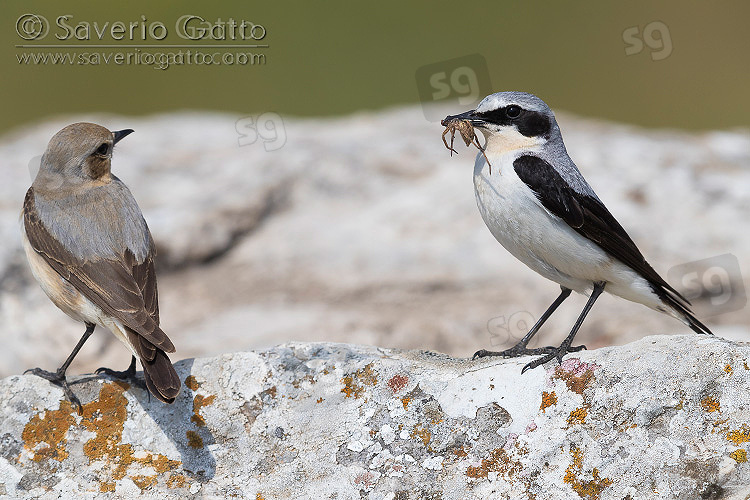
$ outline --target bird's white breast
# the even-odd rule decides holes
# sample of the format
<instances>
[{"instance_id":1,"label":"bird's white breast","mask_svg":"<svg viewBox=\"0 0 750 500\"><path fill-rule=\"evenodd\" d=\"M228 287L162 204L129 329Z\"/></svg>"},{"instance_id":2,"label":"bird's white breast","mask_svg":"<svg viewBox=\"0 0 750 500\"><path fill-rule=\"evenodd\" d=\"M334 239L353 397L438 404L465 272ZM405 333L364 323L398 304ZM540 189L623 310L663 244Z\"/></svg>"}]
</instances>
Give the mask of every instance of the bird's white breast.
<instances>
[{"instance_id":1,"label":"bird's white breast","mask_svg":"<svg viewBox=\"0 0 750 500\"><path fill-rule=\"evenodd\" d=\"M559 218L552 214L544 207L535 194L517 175L513 167L513 161L523 153L512 151L507 153L489 156L492 174L483 156L479 153L475 162L474 181L476 200L481 216L492 234L508 251L537 273L564 286L580 292L591 287L594 281L607 281L612 261L597 245L580 235Z\"/></svg>"}]
</instances>

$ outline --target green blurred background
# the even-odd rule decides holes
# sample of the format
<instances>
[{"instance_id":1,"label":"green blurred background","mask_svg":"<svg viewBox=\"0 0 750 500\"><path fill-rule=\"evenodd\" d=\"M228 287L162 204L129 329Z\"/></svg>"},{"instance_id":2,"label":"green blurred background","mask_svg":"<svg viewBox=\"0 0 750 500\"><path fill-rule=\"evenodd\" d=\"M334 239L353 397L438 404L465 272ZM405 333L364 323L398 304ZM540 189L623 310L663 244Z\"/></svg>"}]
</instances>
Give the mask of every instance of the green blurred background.
<instances>
[{"instance_id":1,"label":"green blurred background","mask_svg":"<svg viewBox=\"0 0 750 500\"><path fill-rule=\"evenodd\" d=\"M691 129L723 129L746 126L750 112L749 81L750 3L744 2L451 2L250 2L230 1L209 5L204 2L80 2L64 5L55 1L27 2L4 0L0 5L3 20L0 74L4 108L0 118L0 133L57 114L100 112L139 115L182 109L221 110L245 115L266 111L299 116L336 115L420 102L415 75L420 67L471 54L481 54L486 61L493 90L525 90L538 94L555 109L639 125ZM111 65L89 66L19 64L18 57L42 49L20 49L15 46L26 42L16 34L16 20L26 12L45 16L53 25L44 43L174 44L187 42L174 35L174 23L183 14L196 14L208 20L244 19L265 26L267 48L254 50L267 58L262 66L174 66L164 71L143 65ZM139 22L143 14L149 22L162 21L171 32L163 41L56 41L54 21L60 15L71 15L70 23ZM668 31L658 31L639 53L635 43L653 21L663 22ZM672 44L670 50L660 45L659 36ZM75 54L87 49L64 49Z\"/></svg>"}]
</instances>

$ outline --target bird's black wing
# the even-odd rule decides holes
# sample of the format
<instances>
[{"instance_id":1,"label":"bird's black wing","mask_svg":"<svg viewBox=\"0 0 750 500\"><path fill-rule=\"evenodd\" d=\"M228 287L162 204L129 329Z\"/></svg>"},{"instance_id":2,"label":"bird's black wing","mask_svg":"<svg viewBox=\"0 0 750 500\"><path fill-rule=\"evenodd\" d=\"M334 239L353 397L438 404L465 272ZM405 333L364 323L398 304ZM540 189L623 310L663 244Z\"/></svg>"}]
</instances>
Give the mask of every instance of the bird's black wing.
<instances>
[{"instance_id":1,"label":"bird's black wing","mask_svg":"<svg viewBox=\"0 0 750 500\"><path fill-rule=\"evenodd\" d=\"M576 192L548 162L536 156L524 155L514 161L514 169L519 178L532 190L545 208L564 221L577 232L595 243L611 256L616 258L644 277L654 288L659 295L667 293L683 303L683 308L690 303L664 280L647 262L628 234L607 209L597 198Z\"/></svg>"}]
</instances>

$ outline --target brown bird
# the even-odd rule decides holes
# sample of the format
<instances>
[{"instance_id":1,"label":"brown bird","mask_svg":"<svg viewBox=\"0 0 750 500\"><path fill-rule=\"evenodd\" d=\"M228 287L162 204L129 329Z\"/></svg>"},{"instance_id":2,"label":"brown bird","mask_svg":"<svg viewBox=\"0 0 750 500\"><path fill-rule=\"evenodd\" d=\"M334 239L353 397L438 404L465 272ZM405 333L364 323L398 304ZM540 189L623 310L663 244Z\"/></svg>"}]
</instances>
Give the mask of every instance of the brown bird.
<instances>
[{"instance_id":1,"label":"brown bird","mask_svg":"<svg viewBox=\"0 0 750 500\"><path fill-rule=\"evenodd\" d=\"M63 388L68 399L80 409L80 403L69 387L65 373L70 364L97 325L109 330L134 353L129 368L122 373L100 367L97 373L105 373L121 378L134 378L136 357L140 360L148 390L161 401L171 404L179 393L180 381L166 353L175 351L174 345L159 326L158 294L154 263L156 251L149 229L133 196L123 182L111 173L111 161L114 144L134 131L129 129L114 132L93 123L75 123L64 128L52 137L42 158L40 169L24 200L22 230L24 247L33 275L52 302L70 317L85 324L86 331L62 366L53 373L38 368L26 370Z\"/></svg>"}]
</instances>

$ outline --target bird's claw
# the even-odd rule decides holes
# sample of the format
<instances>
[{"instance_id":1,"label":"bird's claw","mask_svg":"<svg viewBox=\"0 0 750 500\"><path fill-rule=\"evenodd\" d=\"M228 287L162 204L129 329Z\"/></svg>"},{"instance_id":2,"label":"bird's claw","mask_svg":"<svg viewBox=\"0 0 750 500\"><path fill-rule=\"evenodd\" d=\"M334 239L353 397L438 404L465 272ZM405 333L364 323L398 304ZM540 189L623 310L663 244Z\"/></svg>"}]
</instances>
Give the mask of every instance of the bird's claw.
<instances>
[{"instance_id":1,"label":"bird's claw","mask_svg":"<svg viewBox=\"0 0 750 500\"><path fill-rule=\"evenodd\" d=\"M528 370L533 369L546 363L556 358L561 365L564 355L568 353L581 351L586 349L586 345L570 346L564 344L557 348L556 348L551 352L525 365L521 373L523 374Z\"/></svg>"},{"instance_id":2,"label":"bird's claw","mask_svg":"<svg viewBox=\"0 0 750 500\"><path fill-rule=\"evenodd\" d=\"M61 387L67 400L75 407L78 414L81 415L83 414L82 406L80 401L71 390L64 372L58 370L54 372L47 371L40 368L34 368L25 370L24 374L30 373L36 376L38 376L47 380L51 383L60 387Z\"/></svg>"},{"instance_id":3,"label":"bird's claw","mask_svg":"<svg viewBox=\"0 0 750 500\"><path fill-rule=\"evenodd\" d=\"M129 367L123 371L118 371L104 367L99 368L94 372L99 375L104 375L121 380L126 380L132 384L144 390L148 390L145 383L136 377L136 369L135 360L134 358Z\"/></svg>"}]
</instances>

